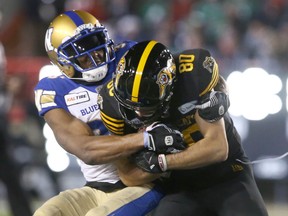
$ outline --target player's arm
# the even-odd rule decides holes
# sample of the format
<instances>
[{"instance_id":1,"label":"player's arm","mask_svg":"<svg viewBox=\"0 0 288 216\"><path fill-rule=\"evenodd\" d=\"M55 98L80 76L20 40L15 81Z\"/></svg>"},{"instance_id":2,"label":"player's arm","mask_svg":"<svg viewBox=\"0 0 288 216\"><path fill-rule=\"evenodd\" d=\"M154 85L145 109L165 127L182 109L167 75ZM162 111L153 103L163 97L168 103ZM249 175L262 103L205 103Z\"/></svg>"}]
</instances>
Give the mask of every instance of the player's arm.
<instances>
[{"instance_id":1,"label":"player's arm","mask_svg":"<svg viewBox=\"0 0 288 216\"><path fill-rule=\"evenodd\" d=\"M161 127L155 128L144 134L143 132L128 134L124 136L110 135L105 135L95 136L87 124L76 118L63 109L57 109L59 108L48 111L44 116L45 120L51 128L58 143L68 152L76 156L82 160L87 164L93 165L94 164L101 164L114 161L120 158L126 157L144 148L151 149L159 152L159 149L164 151L166 150L165 137L168 136L173 136L174 138L173 146L182 147L183 141L181 135L170 129L165 127ZM150 138L144 138L148 133Z\"/></svg>"},{"instance_id":2,"label":"player's arm","mask_svg":"<svg viewBox=\"0 0 288 216\"><path fill-rule=\"evenodd\" d=\"M176 169L192 169L197 168L224 161L228 158L228 143L226 135L225 128L224 120L222 117L220 120L210 123L203 119L199 115L196 111L195 118L197 123L204 138L195 143L189 147L185 150L179 153L166 155L167 169L171 170Z\"/></svg>"},{"instance_id":3,"label":"player's arm","mask_svg":"<svg viewBox=\"0 0 288 216\"><path fill-rule=\"evenodd\" d=\"M110 162L117 159L122 157L126 157L139 150L144 148L144 139L143 133L137 133L131 134L124 136L113 136L115 135L107 136L102 135L100 136L95 136L87 124L76 118L64 110L62 109L54 109L47 112L44 117L46 121L53 131L56 139L59 144L68 152L76 156L88 164L100 164Z\"/></svg>"},{"instance_id":4,"label":"player's arm","mask_svg":"<svg viewBox=\"0 0 288 216\"><path fill-rule=\"evenodd\" d=\"M186 149L178 153L172 154L158 154L147 150L141 151L135 154L134 160L138 167L149 173L161 173L169 170L192 169L198 168L210 165L216 163L221 162L226 160L228 156L228 142L226 136L225 130L224 119L222 118L219 120L212 122L202 119L196 111L195 118L197 123L202 134L204 138L195 143L190 143L190 146Z\"/></svg>"},{"instance_id":5,"label":"player's arm","mask_svg":"<svg viewBox=\"0 0 288 216\"><path fill-rule=\"evenodd\" d=\"M192 169L205 166L226 160L228 156L228 142L226 136L225 126L223 117L229 108L229 100L226 90L224 80L219 74L218 64L208 51L203 49L196 50L188 50L183 54L190 56L194 56L195 60L191 57L191 63L193 63L195 67L189 72L181 74L184 75L190 80L199 83L198 90L201 96L199 108L195 114L195 119L203 138L195 143L190 143L190 147L183 151L177 154L173 154L162 156L165 165L164 169ZM218 91L214 91L213 89L215 81L217 82L216 86ZM196 91L192 87L190 91ZM202 78L200 80L196 79L200 77ZM190 92L192 96L194 92ZM180 65L185 63L180 63Z\"/></svg>"}]
</instances>

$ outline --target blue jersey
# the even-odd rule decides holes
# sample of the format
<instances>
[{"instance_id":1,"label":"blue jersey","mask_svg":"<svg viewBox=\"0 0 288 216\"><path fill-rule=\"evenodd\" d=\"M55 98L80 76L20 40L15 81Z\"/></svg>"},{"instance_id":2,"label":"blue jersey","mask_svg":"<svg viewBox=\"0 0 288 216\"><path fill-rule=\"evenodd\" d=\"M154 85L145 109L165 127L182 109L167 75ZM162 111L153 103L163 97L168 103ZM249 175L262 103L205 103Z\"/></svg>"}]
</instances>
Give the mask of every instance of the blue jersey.
<instances>
[{"instance_id":1,"label":"blue jersey","mask_svg":"<svg viewBox=\"0 0 288 216\"><path fill-rule=\"evenodd\" d=\"M113 63L109 65L109 70L106 77L102 80L94 84L87 85L78 83L68 78L64 75L53 77L48 77L41 79L35 88L35 102L40 116L44 116L48 111L57 108L63 109L70 113L77 118L88 124L93 131L95 135L104 135L109 133L101 120L99 107L97 103L97 97L102 85L111 79L113 74L114 73L118 62L128 49L135 44L135 42L129 41L116 46L116 59ZM87 181L96 181L114 183L119 180L116 170L113 164L106 164L90 166L79 160L82 172Z\"/></svg>"}]
</instances>

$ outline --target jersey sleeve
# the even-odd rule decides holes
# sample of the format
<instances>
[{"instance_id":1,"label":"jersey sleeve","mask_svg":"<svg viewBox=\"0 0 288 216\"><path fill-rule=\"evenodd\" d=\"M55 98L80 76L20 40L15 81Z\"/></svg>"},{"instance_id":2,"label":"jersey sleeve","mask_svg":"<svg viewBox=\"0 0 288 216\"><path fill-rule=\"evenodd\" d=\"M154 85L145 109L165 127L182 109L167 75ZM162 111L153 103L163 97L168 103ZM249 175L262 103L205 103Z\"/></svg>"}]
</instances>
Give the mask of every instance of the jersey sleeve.
<instances>
[{"instance_id":1,"label":"jersey sleeve","mask_svg":"<svg viewBox=\"0 0 288 216\"><path fill-rule=\"evenodd\" d=\"M53 82L54 79L56 80L57 78L51 78L47 77L40 80L34 89L35 97L35 104L38 110L38 112L40 116L44 116L46 112L47 112L52 109L64 107L61 101L57 99L57 83L56 86Z\"/></svg>"},{"instance_id":2,"label":"jersey sleeve","mask_svg":"<svg viewBox=\"0 0 288 216\"><path fill-rule=\"evenodd\" d=\"M113 134L118 135L124 135L126 134L135 132L135 130L130 127L124 120L121 115L118 107L118 103L114 97L113 92L113 88L112 81L109 82L103 86L99 93L98 97L98 101L97 101L100 108L100 113L101 119L104 124L109 131Z\"/></svg>"}]
</instances>

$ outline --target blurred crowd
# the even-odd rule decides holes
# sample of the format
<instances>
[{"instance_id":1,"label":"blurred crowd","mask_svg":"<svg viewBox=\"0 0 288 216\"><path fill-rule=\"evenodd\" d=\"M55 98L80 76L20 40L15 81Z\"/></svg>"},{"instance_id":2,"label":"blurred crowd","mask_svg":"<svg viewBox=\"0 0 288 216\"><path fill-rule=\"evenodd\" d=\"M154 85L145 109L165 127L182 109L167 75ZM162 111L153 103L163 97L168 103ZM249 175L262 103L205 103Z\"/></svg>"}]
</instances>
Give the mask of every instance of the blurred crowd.
<instances>
[{"instance_id":1,"label":"blurred crowd","mask_svg":"<svg viewBox=\"0 0 288 216\"><path fill-rule=\"evenodd\" d=\"M158 40L169 47L173 53L184 49L201 47L209 49L218 62L222 74L225 78L234 70L244 70L249 67L262 67L271 73L288 76L288 0L282 0L158 0L28 0L0 0L0 42L4 47L8 63L10 58L19 57L46 57L44 45L45 32L51 20L57 15L65 10L78 9L86 10L96 16L107 28L111 36L116 43L126 40L134 40L138 41L150 39ZM9 135L7 142L11 143L10 147L11 157L15 159L18 164L25 165L33 160L45 165L43 160L44 148L44 141L41 132L43 125L42 119L38 118L33 99L33 91L29 92L30 95L23 95L23 90L31 77L21 74L21 67L25 68L25 64L19 66L18 74L3 70L0 86L4 86L8 96L6 105L9 104L9 108L5 107L8 124L6 130ZM0 60L3 68L3 56ZM31 72L31 76L39 75ZM55 188L55 193L60 189ZM34 152L31 156L31 148ZM27 145L30 150L26 151ZM0 96L0 106L2 101Z\"/></svg>"},{"instance_id":2,"label":"blurred crowd","mask_svg":"<svg viewBox=\"0 0 288 216\"><path fill-rule=\"evenodd\" d=\"M156 39L167 45L174 52L188 48L203 47L208 48L220 63L223 75L227 74L236 68L240 70L248 66L260 65L272 70L276 73L282 73L287 66L288 34L288 2L284 0L205 0L99 0L87 0L83 1L77 0L49 0L28 0L24 1L16 0L0 0L6 4L1 4L2 20L0 38L7 50L7 56L21 56L25 55L34 56L45 56L43 41L46 28L55 15L69 9L84 9L96 16L108 29L115 42L119 42L126 38L138 41L148 39Z\"/></svg>"}]
</instances>

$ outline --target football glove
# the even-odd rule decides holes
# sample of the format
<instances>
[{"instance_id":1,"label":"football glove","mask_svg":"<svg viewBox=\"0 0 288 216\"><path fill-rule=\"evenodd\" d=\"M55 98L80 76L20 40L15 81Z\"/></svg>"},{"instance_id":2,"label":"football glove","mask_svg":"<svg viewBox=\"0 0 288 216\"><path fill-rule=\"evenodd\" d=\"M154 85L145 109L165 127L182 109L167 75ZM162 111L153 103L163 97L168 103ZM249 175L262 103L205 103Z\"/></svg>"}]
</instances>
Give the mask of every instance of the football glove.
<instances>
[{"instance_id":1,"label":"football glove","mask_svg":"<svg viewBox=\"0 0 288 216\"><path fill-rule=\"evenodd\" d=\"M201 99L200 104L200 105L195 106L198 108L198 112L201 118L205 119L209 122L213 122L217 121L223 117L228 110L228 109L230 105L230 101L228 96L226 93L218 91L211 91L203 96Z\"/></svg>"},{"instance_id":2,"label":"football glove","mask_svg":"<svg viewBox=\"0 0 288 216\"><path fill-rule=\"evenodd\" d=\"M180 131L173 129L162 123L156 122L146 128L144 132L144 146L147 150L154 151L159 154L164 154L175 153L184 150L187 146L184 140L182 133L180 133Z\"/></svg>"},{"instance_id":3,"label":"football glove","mask_svg":"<svg viewBox=\"0 0 288 216\"><path fill-rule=\"evenodd\" d=\"M166 158L164 154L159 154L159 156L156 152L145 150L141 150L143 151L138 152L132 156L131 160L135 163L138 167L147 172L154 173L161 173L166 171L167 169L167 165Z\"/></svg>"}]
</instances>

